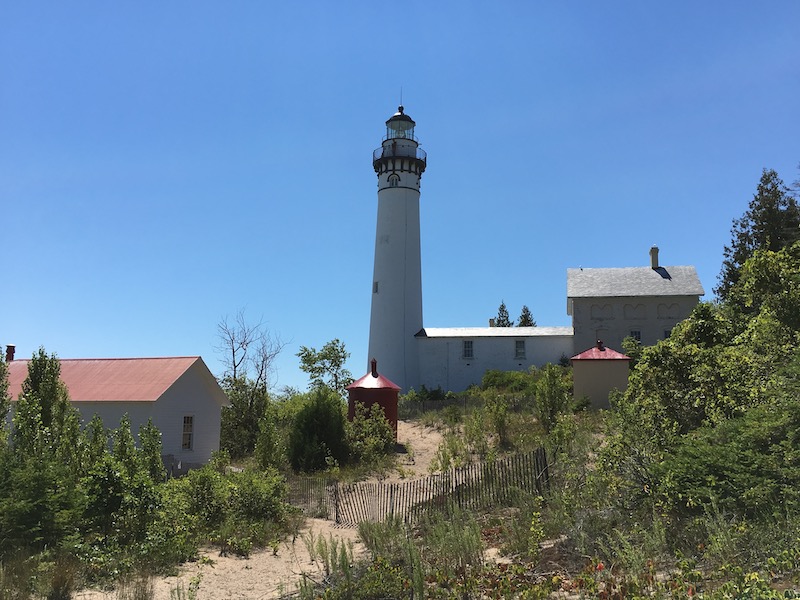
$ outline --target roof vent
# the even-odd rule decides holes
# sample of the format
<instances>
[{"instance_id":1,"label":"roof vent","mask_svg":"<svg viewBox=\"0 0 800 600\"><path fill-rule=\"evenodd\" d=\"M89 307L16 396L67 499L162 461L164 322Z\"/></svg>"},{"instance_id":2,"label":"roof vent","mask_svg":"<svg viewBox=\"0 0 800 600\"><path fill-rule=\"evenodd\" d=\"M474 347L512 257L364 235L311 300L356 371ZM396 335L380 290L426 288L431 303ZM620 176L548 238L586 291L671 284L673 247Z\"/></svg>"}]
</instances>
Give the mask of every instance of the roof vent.
<instances>
[{"instance_id":1,"label":"roof vent","mask_svg":"<svg viewBox=\"0 0 800 600\"><path fill-rule=\"evenodd\" d=\"M15 350L15 345L13 344L8 344L6 347L6 353L5 360L7 363L12 361L14 360Z\"/></svg>"},{"instance_id":2,"label":"roof vent","mask_svg":"<svg viewBox=\"0 0 800 600\"><path fill-rule=\"evenodd\" d=\"M605 351L605 347L604 346L602 340L597 340L596 344L596 348L601 351Z\"/></svg>"},{"instance_id":3,"label":"roof vent","mask_svg":"<svg viewBox=\"0 0 800 600\"><path fill-rule=\"evenodd\" d=\"M380 375L378 375L377 366L377 361L374 357L371 361L371 375L376 378Z\"/></svg>"},{"instance_id":4,"label":"roof vent","mask_svg":"<svg viewBox=\"0 0 800 600\"><path fill-rule=\"evenodd\" d=\"M659 262L658 258L659 248L655 245L650 248L649 254L650 252L650 261L652 269L659 269Z\"/></svg>"}]
</instances>

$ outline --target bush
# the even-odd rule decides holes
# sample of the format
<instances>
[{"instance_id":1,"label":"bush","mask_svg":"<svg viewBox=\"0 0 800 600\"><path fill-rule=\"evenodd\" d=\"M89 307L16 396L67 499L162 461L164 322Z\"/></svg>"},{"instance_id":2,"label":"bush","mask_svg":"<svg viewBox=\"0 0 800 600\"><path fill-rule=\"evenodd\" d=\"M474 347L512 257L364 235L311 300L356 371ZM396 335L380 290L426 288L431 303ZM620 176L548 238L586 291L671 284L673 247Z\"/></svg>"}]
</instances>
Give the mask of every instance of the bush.
<instances>
[{"instance_id":1,"label":"bush","mask_svg":"<svg viewBox=\"0 0 800 600\"><path fill-rule=\"evenodd\" d=\"M283 520L285 511L285 505L283 501L286 493L286 488L282 478L274 469L265 472L248 470L229 474L230 490L230 512L235 519L245 521L266 521L279 522Z\"/></svg>"},{"instance_id":2,"label":"bush","mask_svg":"<svg viewBox=\"0 0 800 600\"><path fill-rule=\"evenodd\" d=\"M656 477L665 482L664 492L672 509L693 514L702 514L714 505L723 511L752 518L763 516L765 512L776 510L780 513L797 511L800 507L800 460L797 449L800 438L800 400L790 399L778 403L749 409L744 416L726 421L715 427L704 427L683 438L674 451L666 456Z\"/></svg>"},{"instance_id":3,"label":"bush","mask_svg":"<svg viewBox=\"0 0 800 600\"><path fill-rule=\"evenodd\" d=\"M373 404L368 411L364 404L356 402L354 420L347 424L347 439L351 460L369 465L374 465L394 450L395 440L394 430L386 418L382 407L378 404Z\"/></svg>"},{"instance_id":4,"label":"bush","mask_svg":"<svg viewBox=\"0 0 800 600\"><path fill-rule=\"evenodd\" d=\"M570 387L565 375L565 369L548 363L542 370L542 375L535 385L536 410L539 421L546 433L550 433L555 426L559 415L569 407L570 401Z\"/></svg>"},{"instance_id":5,"label":"bush","mask_svg":"<svg viewBox=\"0 0 800 600\"><path fill-rule=\"evenodd\" d=\"M348 455L345 434L345 420L342 403L338 395L325 387L315 391L310 400L296 415L289 438L289 460L295 470L308 472L325 469L332 462L343 463Z\"/></svg>"}]
</instances>

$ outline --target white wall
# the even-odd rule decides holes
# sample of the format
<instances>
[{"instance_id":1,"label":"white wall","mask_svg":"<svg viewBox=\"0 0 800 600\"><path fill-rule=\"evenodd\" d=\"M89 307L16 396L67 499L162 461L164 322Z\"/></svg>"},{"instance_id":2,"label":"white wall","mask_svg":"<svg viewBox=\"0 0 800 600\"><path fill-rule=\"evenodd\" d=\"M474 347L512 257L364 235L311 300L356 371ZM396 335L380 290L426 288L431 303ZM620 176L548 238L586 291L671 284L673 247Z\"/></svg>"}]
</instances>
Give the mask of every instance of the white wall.
<instances>
[{"instance_id":1,"label":"white wall","mask_svg":"<svg viewBox=\"0 0 800 600\"><path fill-rule=\"evenodd\" d=\"M162 454L169 462L181 463L181 471L207 463L213 451L219 450L221 422L221 406L228 402L213 376L202 361L197 361L155 402L74 402L70 403L79 410L85 426L95 414L100 416L106 428L111 429L117 428L122 417L127 413L131 422L131 430L134 436L138 435L139 428L151 419L162 435ZM183 416L194 416L193 446L191 450L182 450Z\"/></svg>"},{"instance_id":2,"label":"white wall","mask_svg":"<svg viewBox=\"0 0 800 600\"><path fill-rule=\"evenodd\" d=\"M197 361L169 388L157 403L154 413L154 423L162 433L162 451L164 455L173 455L176 461L181 461L184 467L204 464L210 459L212 452L219 449L221 422L221 407L228 402L213 376L202 361ZM182 450L183 416L193 416L193 446L191 450Z\"/></svg>"},{"instance_id":3,"label":"white wall","mask_svg":"<svg viewBox=\"0 0 800 600\"><path fill-rule=\"evenodd\" d=\"M467 389L470 385L479 384L485 372L493 369L526 371L532 366L541 367L548 363L558 363L562 356L571 357L573 353L572 335L533 336L513 336L509 335L497 336L482 335L461 337L419 337L420 382L430 390L441 386L442 390L458 392ZM463 340L473 340L473 359L467 359L463 357ZM525 359L520 359L515 356L515 340L525 340Z\"/></svg>"}]
</instances>

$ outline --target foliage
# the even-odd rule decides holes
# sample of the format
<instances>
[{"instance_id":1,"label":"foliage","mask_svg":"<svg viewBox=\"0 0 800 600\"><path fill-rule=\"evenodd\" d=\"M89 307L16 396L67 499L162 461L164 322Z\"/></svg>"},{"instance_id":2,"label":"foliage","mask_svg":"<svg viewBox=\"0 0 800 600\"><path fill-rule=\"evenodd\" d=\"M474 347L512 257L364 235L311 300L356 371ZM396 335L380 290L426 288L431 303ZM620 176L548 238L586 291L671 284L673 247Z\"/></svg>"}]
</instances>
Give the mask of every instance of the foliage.
<instances>
[{"instance_id":1,"label":"foliage","mask_svg":"<svg viewBox=\"0 0 800 600\"><path fill-rule=\"evenodd\" d=\"M536 383L535 392L536 412L540 423L546 433L550 433L554 428L559 414L563 412L569 408L571 397L571 372L561 367L548 363L542 370L541 377Z\"/></svg>"},{"instance_id":2,"label":"foliage","mask_svg":"<svg viewBox=\"0 0 800 600\"><path fill-rule=\"evenodd\" d=\"M527 305L523 305L520 316L517 321L517 327L536 327L536 322L531 313Z\"/></svg>"},{"instance_id":3,"label":"foliage","mask_svg":"<svg viewBox=\"0 0 800 600\"><path fill-rule=\"evenodd\" d=\"M260 430L260 422L266 413L270 400L268 392L275 361L285 345L278 337L269 332L262 322L254 324L248 322L243 310L239 310L233 319L223 318L217 326L218 343L216 349L221 356L226 370L218 380L230 403L222 409L222 423L220 439L220 447L230 453L233 458L241 458L254 452Z\"/></svg>"},{"instance_id":4,"label":"foliage","mask_svg":"<svg viewBox=\"0 0 800 600\"><path fill-rule=\"evenodd\" d=\"M499 391L508 392L520 392L532 394L533 386L535 383L535 376L531 375L536 372L514 371L488 370L483 375L480 386L482 390L494 389Z\"/></svg>"},{"instance_id":5,"label":"foliage","mask_svg":"<svg viewBox=\"0 0 800 600\"><path fill-rule=\"evenodd\" d=\"M501 303L498 309L498 313L494 324L495 327L513 327L513 322L509 319L509 315L508 311L504 302Z\"/></svg>"},{"instance_id":6,"label":"foliage","mask_svg":"<svg viewBox=\"0 0 800 600\"><path fill-rule=\"evenodd\" d=\"M795 198L774 170L764 169L755 194L743 216L734 220L731 230L731 244L724 247L724 258L718 285L714 291L719 300L726 300L731 289L740 278L742 266L760 249L776 252L800 239L800 209Z\"/></svg>"},{"instance_id":7,"label":"foliage","mask_svg":"<svg viewBox=\"0 0 800 600\"><path fill-rule=\"evenodd\" d=\"M222 418L220 438L220 447L236 459L252 454L256 446L261 429L261 422L269 413L270 398L265 386L247 377L242 376L235 379L228 377L222 379L219 383L225 392L229 401L229 405L222 408Z\"/></svg>"},{"instance_id":8,"label":"foliage","mask_svg":"<svg viewBox=\"0 0 800 600\"><path fill-rule=\"evenodd\" d=\"M621 344L622 346L623 353L631 359L629 363L629 368L633 370L638 363L644 348L640 341L633 337L628 336L623 339Z\"/></svg>"},{"instance_id":9,"label":"foliage","mask_svg":"<svg viewBox=\"0 0 800 600\"><path fill-rule=\"evenodd\" d=\"M327 342L320 351L302 345L297 355L301 361L300 369L309 374L311 387L315 389L326 386L334 390L343 398L346 394L346 387L353 381L352 374L344 366L350 355L346 350L344 344L338 338Z\"/></svg>"},{"instance_id":10,"label":"foliage","mask_svg":"<svg viewBox=\"0 0 800 600\"><path fill-rule=\"evenodd\" d=\"M254 451L254 455L260 469L277 468L282 467L285 463L286 450L284 441L278 426L278 418L277 409L272 405L268 405L258 423L259 430Z\"/></svg>"},{"instance_id":11,"label":"foliage","mask_svg":"<svg viewBox=\"0 0 800 600\"><path fill-rule=\"evenodd\" d=\"M307 472L324 469L333 464L343 463L347 459L348 453L345 435L345 420L342 401L338 395L329 389L322 387L313 392L308 402L296 415L289 438L288 456L294 469Z\"/></svg>"},{"instance_id":12,"label":"foliage","mask_svg":"<svg viewBox=\"0 0 800 600\"><path fill-rule=\"evenodd\" d=\"M707 425L682 438L673 450L665 455L656 472L670 508L691 513L703 513L713 507L726 512L751 518L759 518L772 511L795 513L800 510L800 454L797 449L800 444L800 388L794 384L790 389L784 388L776 401L748 409L742 416L726 420L716 426ZM797 353L793 369L800 372L800 352Z\"/></svg>"},{"instance_id":13,"label":"foliage","mask_svg":"<svg viewBox=\"0 0 800 600\"><path fill-rule=\"evenodd\" d=\"M69 597L77 582L107 581L142 568L149 573L171 570L177 563L196 557L199 543L215 540L232 551L245 553L252 547L274 541L286 523L289 512L284 502L285 484L276 471L229 473L219 461L186 477L164 483L160 433L150 422L140 428L137 445L127 416L110 432L96 415L83 430L59 377L59 360L41 350L33 358L14 417L14 435L4 437L0 452L0 579L7 582L10 576L21 597ZM32 565L30 574L18 579L15 559L21 556Z\"/></svg>"},{"instance_id":14,"label":"foliage","mask_svg":"<svg viewBox=\"0 0 800 600\"><path fill-rule=\"evenodd\" d=\"M506 399L500 394L486 400L485 407L485 413L490 425L490 430L496 436L497 444L500 448L507 448L511 445L509 437L508 416L509 405Z\"/></svg>"},{"instance_id":15,"label":"foliage","mask_svg":"<svg viewBox=\"0 0 800 600\"><path fill-rule=\"evenodd\" d=\"M1 353L0 354L0 427L0 445L5 442L4 436L5 432L4 424L10 407L10 396L8 390L9 386L8 375L8 367Z\"/></svg>"},{"instance_id":16,"label":"foliage","mask_svg":"<svg viewBox=\"0 0 800 600\"><path fill-rule=\"evenodd\" d=\"M346 424L346 435L351 461L368 465L377 465L395 449L395 434L391 425L388 421L381 406L375 402L369 409L361 402L356 402L353 421Z\"/></svg>"}]
</instances>

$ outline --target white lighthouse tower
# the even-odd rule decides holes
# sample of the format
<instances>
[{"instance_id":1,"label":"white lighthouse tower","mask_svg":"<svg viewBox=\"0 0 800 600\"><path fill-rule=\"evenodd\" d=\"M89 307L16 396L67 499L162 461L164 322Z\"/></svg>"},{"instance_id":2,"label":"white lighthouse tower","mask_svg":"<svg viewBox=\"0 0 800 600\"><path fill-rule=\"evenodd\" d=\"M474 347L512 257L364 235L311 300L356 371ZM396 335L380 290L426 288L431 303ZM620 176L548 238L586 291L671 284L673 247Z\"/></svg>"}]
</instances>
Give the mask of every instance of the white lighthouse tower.
<instances>
[{"instance_id":1,"label":"white lighthouse tower","mask_svg":"<svg viewBox=\"0 0 800 600\"><path fill-rule=\"evenodd\" d=\"M406 391L413 387L419 388L419 362L415 335L423 328L422 305L419 199L421 176L426 167L426 153L420 149L414 134L415 123L400 106L397 113L386 121L386 133L381 147L373 152L373 165L378 178L378 205L369 343L369 359L376 358L379 371Z\"/></svg>"}]
</instances>

